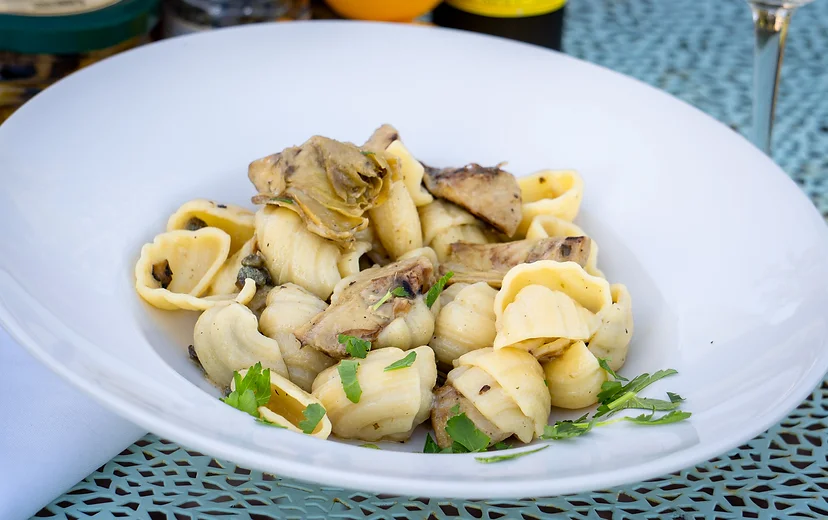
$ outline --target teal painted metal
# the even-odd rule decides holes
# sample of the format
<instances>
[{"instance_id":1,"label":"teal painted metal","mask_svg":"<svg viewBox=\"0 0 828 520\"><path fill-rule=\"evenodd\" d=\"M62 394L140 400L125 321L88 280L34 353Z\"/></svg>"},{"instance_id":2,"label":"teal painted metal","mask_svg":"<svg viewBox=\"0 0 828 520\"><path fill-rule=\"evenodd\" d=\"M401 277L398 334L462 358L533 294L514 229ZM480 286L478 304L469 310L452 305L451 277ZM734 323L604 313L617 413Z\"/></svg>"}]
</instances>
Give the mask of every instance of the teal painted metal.
<instances>
[{"instance_id":1,"label":"teal painted metal","mask_svg":"<svg viewBox=\"0 0 828 520\"><path fill-rule=\"evenodd\" d=\"M249 470L191 451L152 435L146 436L40 512L38 517L189 519L203 518L404 520L461 518L506 519L666 519L671 520L828 518L828 378L797 410L763 435L721 457L677 473L613 489L563 497L494 501L456 501L375 495L303 483ZM572 0L567 12L565 50L569 53L635 77L676 95L743 133L749 126L752 46L752 27L748 7L738 0L697 0L693 2L667 2L663 0ZM828 54L828 1L812 3L794 16L782 82L773 147L775 160L790 174L828 218Z\"/></svg>"}]
</instances>

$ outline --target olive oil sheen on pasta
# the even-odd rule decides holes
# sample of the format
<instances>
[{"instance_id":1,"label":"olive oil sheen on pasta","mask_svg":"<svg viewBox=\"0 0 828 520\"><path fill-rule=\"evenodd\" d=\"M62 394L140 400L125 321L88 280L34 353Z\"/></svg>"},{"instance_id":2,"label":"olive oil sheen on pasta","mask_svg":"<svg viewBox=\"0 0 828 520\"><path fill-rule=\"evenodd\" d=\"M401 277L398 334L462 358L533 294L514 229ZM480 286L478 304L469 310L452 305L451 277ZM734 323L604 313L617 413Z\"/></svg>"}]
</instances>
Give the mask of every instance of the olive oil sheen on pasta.
<instances>
[{"instance_id":1,"label":"olive oil sheen on pasta","mask_svg":"<svg viewBox=\"0 0 828 520\"><path fill-rule=\"evenodd\" d=\"M495 35L538 45L557 50L561 49L563 22L566 0L447 0L436 8L433 13L433 22L441 26Z\"/></svg>"}]
</instances>

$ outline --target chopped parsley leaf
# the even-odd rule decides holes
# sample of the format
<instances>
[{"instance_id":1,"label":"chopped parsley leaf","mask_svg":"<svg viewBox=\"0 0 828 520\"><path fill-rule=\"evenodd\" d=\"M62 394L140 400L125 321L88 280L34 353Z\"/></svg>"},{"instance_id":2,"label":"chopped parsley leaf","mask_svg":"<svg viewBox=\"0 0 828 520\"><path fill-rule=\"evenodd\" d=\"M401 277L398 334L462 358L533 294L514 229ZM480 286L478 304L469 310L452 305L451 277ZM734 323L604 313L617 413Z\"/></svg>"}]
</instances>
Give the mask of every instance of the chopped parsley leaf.
<instances>
[{"instance_id":1,"label":"chopped parsley leaf","mask_svg":"<svg viewBox=\"0 0 828 520\"><path fill-rule=\"evenodd\" d=\"M414 363L416 359L416 351L411 351L403 358L399 360L384 368L384 372L390 371L397 370L410 367Z\"/></svg>"},{"instance_id":2,"label":"chopped parsley leaf","mask_svg":"<svg viewBox=\"0 0 828 520\"><path fill-rule=\"evenodd\" d=\"M340 377L343 388L347 398L354 403L359 403L362 392L357 376L357 372L359 364L356 360L341 360L337 367L337 370Z\"/></svg>"}]
</instances>

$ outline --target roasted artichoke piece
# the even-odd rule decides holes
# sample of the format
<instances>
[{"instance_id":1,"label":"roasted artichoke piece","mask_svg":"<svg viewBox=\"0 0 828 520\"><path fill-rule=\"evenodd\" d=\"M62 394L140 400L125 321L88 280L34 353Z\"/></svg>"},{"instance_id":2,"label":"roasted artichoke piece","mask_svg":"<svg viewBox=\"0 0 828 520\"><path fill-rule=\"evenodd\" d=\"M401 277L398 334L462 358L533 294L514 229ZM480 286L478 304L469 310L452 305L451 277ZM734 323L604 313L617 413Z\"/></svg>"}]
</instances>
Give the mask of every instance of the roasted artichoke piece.
<instances>
[{"instance_id":1,"label":"roasted artichoke piece","mask_svg":"<svg viewBox=\"0 0 828 520\"><path fill-rule=\"evenodd\" d=\"M343 279L334 291L329 308L295 331L296 338L304 345L308 345L338 359L346 356L345 347L337 340L340 333L372 341L382 340L381 334L390 324L414 311L420 312L424 292L433 284L433 266L426 256L420 256L396 262L381 268L375 267ZM427 342L433 331L433 316L430 330L415 334L422 342L412 346L418 346ZM403 291L406 296L399 296Z\"/></svg>"},{"instance_id":2,"label":"roasted artichoke piece","mask_svg":"<svg viewBox=\"0 0 828 520\"><path fill-rule=\"evenodd\" d=\"M522 219L521 190L514 175L497 167L485 167L472 163L464 167L439 169L430 167L425 167L424 185L433 195L450 201L464 208L474 215L511 237L515 234Z\"/></svg>"},{"instance_id":3,"label":"roasted artichoke piece","mask_svg":"<svg viewBox=\"0 0 828 520\"><path fill-rule=\"evenodd\" d=\"M552 260L560 262L572 261L582 266L586 264L590 250L590 239L586 237L550 237L538 240L525 240L494 244L481 244L455 243L451 245L448 257L440 267L441 276L450 271L454 273L450 283L467 283L486 282L494 287L499 288L506 273L512 268L520 264L536 262L542 260Z\"/></svg>"},{"instance_id":4,"label":"roasted artichoke piece","mask_svg":"<svg viewBox=\"0 0 828 520\"><path fill-rule=\"evenodd\" d=\"M392 180L399 178L397 159L380 151L364 151L354 145L315 135L300 146L288 148L279 153L256 160L249 165L248 177L260 193L253 198L254 203L274 204L288 208L298 213L310 231L322 237L344 244L352 243L355 239L355 234L368 226L368 218L363 214L369 209L382 204L387 200Z\"/></svg>"}]
</instances>

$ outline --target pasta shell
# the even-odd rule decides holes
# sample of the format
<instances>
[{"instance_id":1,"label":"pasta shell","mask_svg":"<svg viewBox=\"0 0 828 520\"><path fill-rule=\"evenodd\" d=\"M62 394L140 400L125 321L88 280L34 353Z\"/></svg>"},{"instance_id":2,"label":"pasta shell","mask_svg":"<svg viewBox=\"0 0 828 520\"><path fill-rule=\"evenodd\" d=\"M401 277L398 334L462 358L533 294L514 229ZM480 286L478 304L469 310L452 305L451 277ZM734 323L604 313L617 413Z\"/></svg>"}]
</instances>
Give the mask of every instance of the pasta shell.
<instances>
[{"instance_id":1,"label":"pasta shell","mask_svg":"<svg viewBox=\"0 0 828 520\"><path fill-rule=\"evenodd\" d=\"M212 201L203 199L197 199L188 202L181 206L168 220L167 231L188 229L192 219L197 219L208 226L218 228L227 233L231 239L230 254L231 256L253 237L254 231L254 214L246 208L230 204L218 204Z\"/></svg>"},{"instance_id":2,"label":"pasta shell","mask_svg":"<svg viewBox=\"0 0 828 520\"><path fill-rule=\"evenodd\" d=\"M490 236L486 234L481 226L477 225L463 225L455 227L449 228L436 236L429 245L433 248L440 262L445 262L449 257L452 243L463 242L473 244L485 244L491 242Z\"/></svg>"},{"instance_id":3,"label":"pasta shell","mask_svg":"<svg viewBox=\"0 0 828 520\"><path fill-rule=\"evenodd\" d=\"M309 405L314 404L322 405L316 398L279 374L271 370L270 374L271 396L267 404L258 408L259 416L268 422L276 424L296 433L304 433L298 424L305 419L303 412ZM327 439L331 432L331 423L326 413L319 422L313 431L309 435L322 439ZM243 378L248 370L243 370L239 372ZM235 383L231 381L231 390L235 390Z\"/></svg>"},{"instance_id":4,"label":"pasta shell","mask_svg":"<svg viewBox=\"0 0 828 520\"><path fill-rule=\"evenodd\" d=\"M343 251L337 265L340 274L343 278L360 272L360 259L373 248L370 242L356 241L350 250Z\"/></svg>"},{"instance_id":5,"label":"pasta shell","mask_svg":"<svg viewBox=\"0 0 828 520\"><path fill-rule=\"evenodd\" d=\"M541 285L529 285L520 290L513 302L508 305L498 323L497 334L493 345L495 349L509 347L522 348L520 343L530 340L536 340L526 344L533 349L539 341L542 345L556 338L566 338L572 340L586 340L590 338L589 318L590 312L585 309L563 292L551 290Z\"/></svg>"},{"instance_id":6,"label":"pasta shell","mask_svg":"<svg viewBox=\"0 0 828 520\"><path fill-rule=\"evenodd\" d=\"M313 394L325 407L332 424L333 433L341 438L374 441L385 439L399 441L407 440L415 428L429 417L432 401L432 389L436 383L437 373L433 352L428 346L415 348L416 358L410 367L384 372L386 367L406 356L406 352L395 348L386 348L370 351L365 359L359 360L357 377L362 393L358 403L353 403L346 397L337 367L331 367L319 374L313 385Z\"/></svg>"},{"instance_id":7,"label":"pasta shell","mask_svg":"<svg viewBox=\"0 0 828 520\"><path fill-rule=\"evenodd\" d=\"M555 358L559 356L573 343L571 339L567 338L558 338L552 341L530 349L529 352L542 364L547 361Z\"/></svg>"},{"instance_id":8,"label":"pasta shell","mask_svg":"<svg viewBox=\"0 0 828 520\"><path fill-rule=\"evenodd\" d=\"M229 386L235 372L251 366L257 362L284 377L289 375L278 342L260 333L255 315L246 307L239 303L233 302L215 306L202 313L195 325L193 345L199 360L207 375L212 381L221 386Z\"/></svg>"},{"instance_id":9,"label":"pasta shell","mask_svg":"<svg viewBox=\"0 0 828 520\"><path fill-rule=\"evenodd\" d=\"M422 164L414 158L400 140L395 140L386 148L386 152L396 156L399 160L400 169L404 183L411 197L411 199L417 207L427 205L433 201L433 197L428 191L423 188L422 183L424 172L424 168Z\"/></svg>"},{"instance_id":10,"label":"pasta shell","mask_svg":"<svg viewBox=\"0 0 828 520\"><path fill-rule=\"evenodd\" d=\"M454 367L479 367L493 378L527 418L531 419L536 436L542 434L550 413L550 403L549 394L544 383L543 369L532 355L522 350L507 348L499 349L485 348L472 351L455 360ZM492 415L485 410L478 407L482 414L497 425ZM474 396L464 393L467 398L475 402Z\"/></svg>"},{"instance_id":11,"label":"pasta shell","mask_svg":"<svg viewBox=\"0 0 828 520\"><path fill-rule=\"evenodd\" d=\"M251 238L237 251L229 258L224 263L216 275L211 284L208 291L208 295L231 294L238 292L238 288L236 285L238 274L242 266L242 260L249 255L254 253L257 250L255 238Z\"/></svg>"},{"instance_id":12,"label":"pasta shell","mask_svg":"<svg viewBox=\"0 0 828 520\"><path fill-rule=\"evenodd\" d=\"M497 292L483 281L472 285L462 284L453 285L443 293L451 291L447 298L452 298L442 308L437 316L433 338L429 344L434 350L439 363L451 365L455 359L473 350L492 346L496 334L493 304Z\"/></svg>"},{"instance_id":13,"label":"pasta shell","mask_svg":"<svg viewBox=\"0 0 828 520\"><path fill-rule=\"evenodd\" d=\"M323 299L327 299L331 294L335 286L341 279L338 264L340 257L340 250L335 244L307 230L301 218L294 212L288 209L268 204L257 212L255 218L255 232L259 250L264 257L266 265L273 279L277 284L296 283Z\"/></svg>"},{"instance_id":14,"label":"pasta shell","mask_svg":"<svg viewBox=\"0 0 828 520\"><path fill-rule=\"evenodd\" d=\"M626 287L621 284L613 284L611 288L612 298L612 305L599 312L598 317L600 324L595 332L591 337L588 345L589 349L595 356L607 359L610 367L614 370L620 369L625 362L629 345L634 331L633 323L632 302L631 297Z\"/></svg>"},{"instance_id":15,"label":"pasta shell","mask_svg":"<svg viewBox=\"0 0 828 520\"><path fill-rule=\"evenodd\" d=\"M316 377L321 371L333 365L335 361L323 353L309 346L303 348L292 332L326 309L328 305L316 296L295 284L286 284L272 289L267 298L267 305L259 321L259 328L263 334L277 341L280 346L283 359L286 365L290 380L304 390L309 392Z\"/></svg>"},{"instance_id":16,"label":"pasta shell","mask_svg":"<svg viewBox=\"0 0 828 520\"><path fill-rule=\"evenodd\" d=\"M518 228L517 237L524 237L534 218L539 215L552 215L567 221L573 221L578 214L583 195L583 180L577 172L569 170L543 170L532 175L518 179L523 203L523 214L521 223Z\"/></svg>"},{"instance_id":17,"label":"pasta shell","mask_svg":"<svg viewBox=\"0 0 828 520\"><path fill-rule=\"evenodd\" d=\"M494 310L499 323L507 306L512 303L519 292L528 285L542 285L554 291L560 291L569 296L580 305L593 313L597 313L612 303L609 283L605 279L589 275L575 262L557 262L549 260L545 260L527 264L521 264L511 269L504 277L501 289L495 299Z\"/></svg>"},{"instance_id":18,"label":"pasta shell","mask_svg":"<svg viewBox=\"0 0 828 520\"><path fill-rule=\"evenodd\" d=\"M422 225L423 243L428 246L437 236L450 228L468 224L475 224L477 221L475 217L463 209L458 206L440 199L435 199L432 203L418 208L420 218Z\"/></svg>"},{"instance_id":19,"label":"pasta shell","mask_svg":"<svg viewBox=\"0 0 828 520\"><path fill-rule=\"evenodd\" d=\"M430 309L426 304L423 296L417 296L408 312L394 319L380 332L374 344L375 348L395 347L404 350L408 350L414 347L427 344L431 338L435 327L435 314L437 310L435 305Z\"/></svg>"},{"instance_id":20,"label":"pasta shell","mask_svg":"<svg viewBox=\"0 0 828 520\"><path fill-rule=\"evenodd\" d=\"M569 409L580 409L595 404L602 385L607 379L607 373L600 366L596 358L581 340L574 343L560 356L544 363L543 367L551 400L552 406Z\"/></svg>"},{"instance_id":21,"label":"pasta shell","mask_svg":"<svg viewBox=\"0 0 828 520\"><path fill-rule=\"evenodd\" d=\"M526 239L531 240L538 240L550 237L584 237L588 236L580 227L571 222L552 215L538 215L532 221L526 233ZM586 262L584 267L585 271L591 275L605 278L604 274L597 268L598 244L590 238L590 248Z\"/></svg>"},{"instance_id":22,"label":"pasta shell","mask_svg":"<svg viewBox=\"0 0 828 520\"><path fill-rule=\"evenodd\" d=\"M422 235L419 214L406 186L402 181L394 181L391 186L388 200L383 204L368 211L376 236L393 259L397 259L407 252L423 246Z\"/></svg>"},{"instance_id":23,"label":"pasta shell","mask_svg":"<svg viewBox=\"0 0 828 520\"><path fill-rule=\"evenodd\" d=\"M510 435L514 435L523 442L528 443L533 439L535 432L533 420L524 414L516 402L498 382L486 371L478 367L461 366L452 370L447 377L447 383L453 387L471 402L478 411L499 430Z\"/></svg>"},{"instance_id":24,"label":"pasta shell","mask_svg":"<svg viewBox=\"0 0 828 520\"><path fill-rule=\"evenodd\" d=\"M217 295L206 298L200 298L207 290L228 256L230 245L230 237L220 229L208 227L195 231L177 230L156 235L152 243L143 245L140 257L135 267L136 289L141 297L155 307L167 310L185 309L190 310L203 310L223 301L236 299L246 304L255 294L255 283L252 289L247 288L238 294Z\"/></svg>"}]
</instances>

